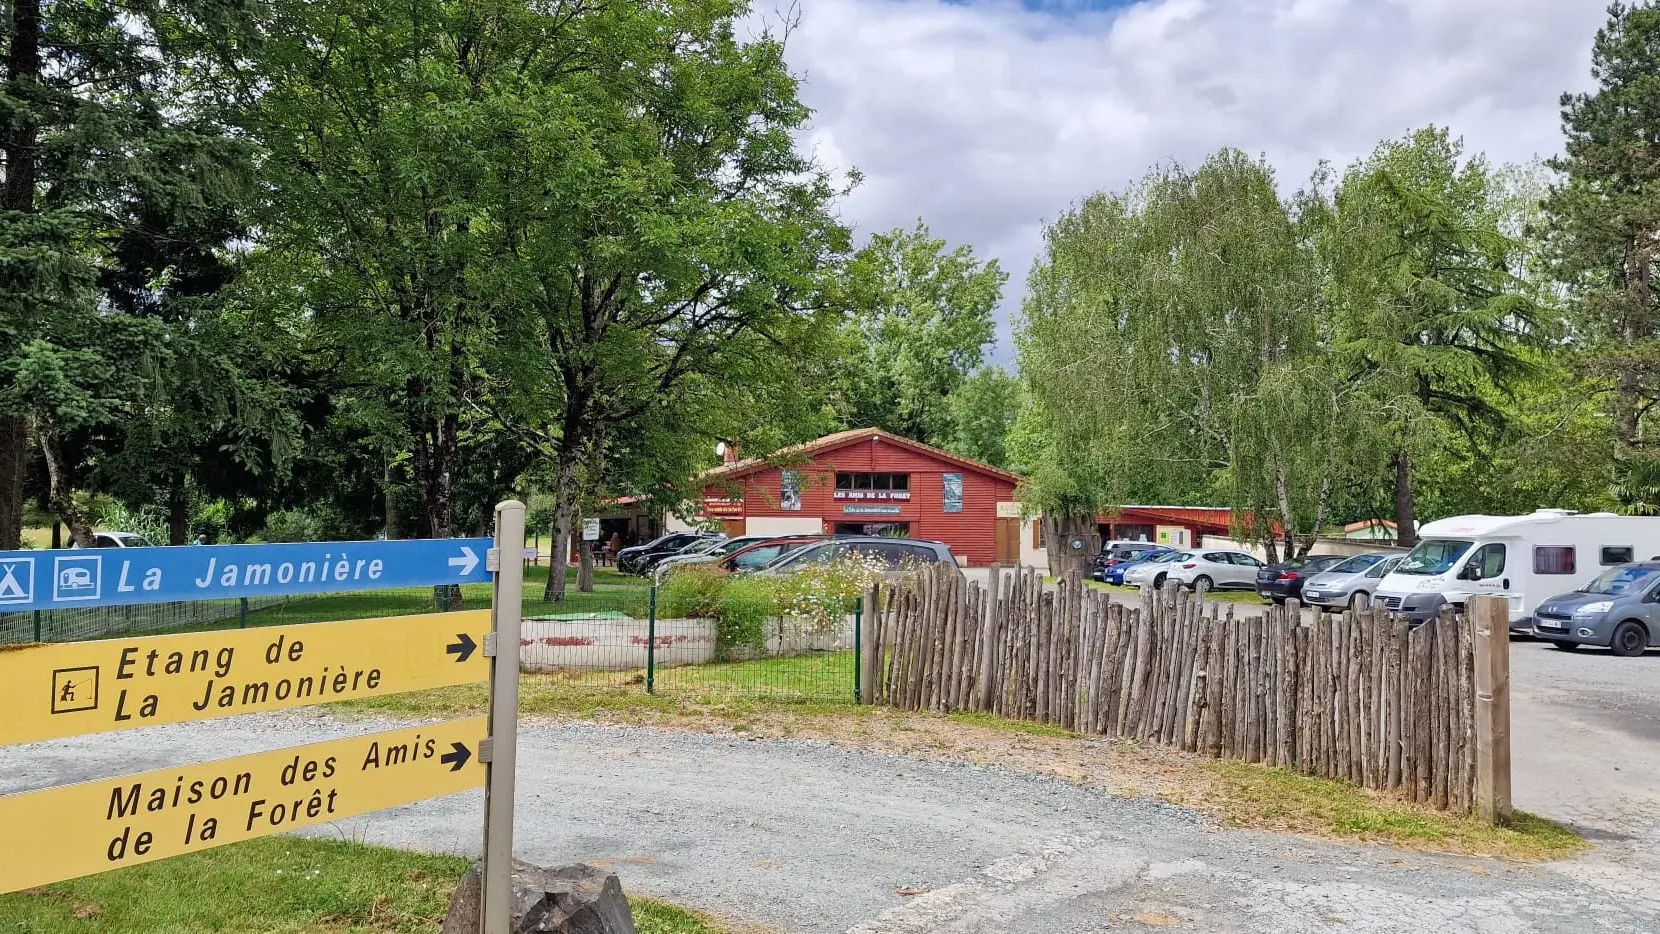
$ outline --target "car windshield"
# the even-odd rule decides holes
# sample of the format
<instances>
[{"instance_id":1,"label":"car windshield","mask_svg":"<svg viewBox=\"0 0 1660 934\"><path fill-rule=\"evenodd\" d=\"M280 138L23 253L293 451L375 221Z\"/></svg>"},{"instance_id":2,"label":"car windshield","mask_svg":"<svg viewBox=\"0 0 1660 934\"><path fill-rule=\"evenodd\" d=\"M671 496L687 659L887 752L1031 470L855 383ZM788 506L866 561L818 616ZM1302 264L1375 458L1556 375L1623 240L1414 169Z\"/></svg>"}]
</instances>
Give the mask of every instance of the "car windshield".
<instances>
[{"instance_id":1,"label":"car windshield","mask_svg":"<svg viewBox=\"0 0 1660 934\"><path fill-rule=\"evenodd\" d=\"M1602 573L1578 592L1600 595L1616 595L1643 589L1660 578L1660 570L1634 566L1610 568Z\"/></svg>"},{"instance_id":2,"label":"car windshield","mask_svg":"<svg viewBox=\"0 0 1660 934\"><path fill-rule=\"evenodd\" d=\"M1396 569L1395 573L1424 576L1445 574L1472 545L1471 541L1447 540L1424 540L1411 550Z\"/></svg>"},{"instance_id":3,"label":"car windshield","mask_svg":"<svg viewBox=\"0 0 1660 934\"><path fill-rule=\"evenodd\" d=\"M152 543L142 536L135 533L122 533L115 536L122 542L125 547L153 547Z\"/></svg>"},{"instance_id":4,"label":"car windshield","mask_svg":"<svg viewBox=\"0 0 1660 934\"><path fill-rule=\"evenodd\" d=\"M738 555L732 559L736 567L747 569L753 569L763 566L786 552L785 546L769 544L755 547Z\"/></svg>"},{"instance_id":5,"label":"car windshield","mask_svg":"<svg viewBox=\"0 0 1660 934\"><path fill-rule=\"evenodd\" d=\"M759 543L763 539L734 539L723 542L717 550L717 554L727 555Z\"/></svg>"},{"instance_id":6,"label":"car windshield","mask_svg":"<svg viewBox=\"0 0 1660 934\"><path fill-rule=\"evenodd\" d=\"M1330 572L1348 574L1357 573L1369 569L1384 559L1383 555L1364 554L1352 557L1329 569Z\"/></svg>"}]
</instances>

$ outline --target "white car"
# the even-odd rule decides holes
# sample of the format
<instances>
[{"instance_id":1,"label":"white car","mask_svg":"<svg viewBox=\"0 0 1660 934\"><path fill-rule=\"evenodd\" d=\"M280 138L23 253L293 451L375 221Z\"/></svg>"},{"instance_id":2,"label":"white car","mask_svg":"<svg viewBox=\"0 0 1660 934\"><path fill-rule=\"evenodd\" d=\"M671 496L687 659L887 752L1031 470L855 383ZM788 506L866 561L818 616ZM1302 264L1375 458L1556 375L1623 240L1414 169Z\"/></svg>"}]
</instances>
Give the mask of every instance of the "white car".
<instances>
[{"instance_id":1,"label":"white car","mask_svg":"<svg viewBox=\"0 0 1660 934\"><path fill-rule=\"evenodd\" d=\"M1160 588L1168 581L1174 581L1191 588L1202 586L1206 590L1240 589L1255 590L1257 571L1264 566L1262 561L1246 553L1233 551L1192 550L1176 552L1158 561L1138 566L1125 574L1125 583Z\"/></svg>"},{"instance_id":2,"label":"white car","mask_svg":"<svg viewBox=\"0 0 1660 934\"><path fill-rule=\"evenodd\" d=\"M95 548L133 548L154 547L152 543L137 533L118 531L95 532ZM77 543L71 543L69 547L75 549L83 547Z\"/></svg>"}]
</instances>

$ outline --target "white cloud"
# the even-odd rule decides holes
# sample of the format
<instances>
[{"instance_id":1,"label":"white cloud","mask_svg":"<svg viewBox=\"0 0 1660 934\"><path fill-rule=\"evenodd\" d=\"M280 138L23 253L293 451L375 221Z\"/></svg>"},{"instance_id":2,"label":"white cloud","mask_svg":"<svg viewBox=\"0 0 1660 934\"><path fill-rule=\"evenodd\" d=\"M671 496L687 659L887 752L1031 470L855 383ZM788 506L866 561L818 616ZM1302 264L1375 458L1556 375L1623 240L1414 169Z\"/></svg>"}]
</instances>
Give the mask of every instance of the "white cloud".
<instances>
[{"instance_id":1,"label":"white cloud","mask_svg":"<svg viewBox=\"0 0 1660 934\"><path fill-rule=\"evenodd\" d=\"M827 163L864 171L867 181L844 205L844 217L867 234L924 218L938 234L1002 260L1012 275L1005 308L1016 307L1045 222L1091 192L1125 187L1161 159L1194 164L1222 145L1268 155L1292 189L1324 158L1341 165L1369 152L1376 143L1430 123L1447 125L1499 163L1552 154L1560 148L1558 97L1589 84L1589 46L1605 15L1605 0L1147 0L1110 11L1033 10L1002 0L963 6L931 0L802 0L802 22L789 38L788 60L806 79L804 97L817 113L805 141ZM1005 328L997 357L1012 355Z\"/></svg>"}]
</instances>

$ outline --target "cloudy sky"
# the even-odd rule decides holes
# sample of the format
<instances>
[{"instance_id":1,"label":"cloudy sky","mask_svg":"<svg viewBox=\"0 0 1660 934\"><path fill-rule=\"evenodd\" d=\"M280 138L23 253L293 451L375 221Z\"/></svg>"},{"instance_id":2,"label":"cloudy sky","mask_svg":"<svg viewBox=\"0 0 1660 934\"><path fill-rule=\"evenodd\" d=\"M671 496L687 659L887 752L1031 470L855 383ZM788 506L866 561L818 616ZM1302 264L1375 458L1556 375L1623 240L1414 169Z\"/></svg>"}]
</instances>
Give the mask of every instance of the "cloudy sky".
<instances>
[{"instance_id":1,"label":"cloudy sky","mask_svg":"<svg viewBox=\"0 0 1660 934\"><path fill-rule=\"evenodd\" d=\"M788 55L817 114L806 142L826 164L861 169L867 181L844 205L844 217L865 235L924 218L937 234L999 259L1011 274L996 358L1011 358L1005 317L1017 304L1045 222L1093 191L1123 188L1161 159L1194 164L1222 145L1268 155L1289 190L1324 159L1343 164L1370 151L1378 141L1430 123L1449 126L1495 161L1519 161L1559 150L1558 97L1589 84L1589 45L1605 16L1606 0L1034 0L1025 4L996 0L799 0L800 22L789 38ZM776 20L779 0L756 0L757 12Z\"/></svg>"}]
</instances>

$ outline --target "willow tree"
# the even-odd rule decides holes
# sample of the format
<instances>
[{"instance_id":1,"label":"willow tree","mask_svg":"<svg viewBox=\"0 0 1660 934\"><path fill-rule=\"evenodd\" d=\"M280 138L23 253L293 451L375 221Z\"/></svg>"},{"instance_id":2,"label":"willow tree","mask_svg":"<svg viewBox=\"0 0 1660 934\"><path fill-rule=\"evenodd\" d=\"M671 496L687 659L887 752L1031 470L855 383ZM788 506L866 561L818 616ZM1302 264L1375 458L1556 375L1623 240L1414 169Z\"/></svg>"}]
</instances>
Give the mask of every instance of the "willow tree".
<instances>
[{"instance_id":1,"label":"willow tree","mask_svg":"<svg viewBox=\"0 0 1660 934\"><path fill-rule=\"evenodd\" d=\"M1225 494L1234 510L1237 534L1290 554L1306 548L1326 520L1341 458L1343 394L1330 360L1329 318L1320 299L1312 234L1318 218L1305 217L1300 205L1319 205L1318 197L1288 203L1279 196L1270 166L1226 149L1192 172L1175 166L1157 171L1127 194L1094 196L1048 230L1046 251L1033 275L1020 341L1022 370L1031 400L1025 438L1034 439L1032 495L1043 507L1058 506L1079 521L1125 500L1195 503Z\"/></svg>"}]
</instances>

